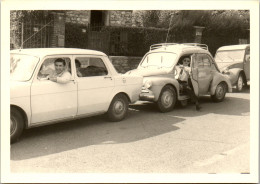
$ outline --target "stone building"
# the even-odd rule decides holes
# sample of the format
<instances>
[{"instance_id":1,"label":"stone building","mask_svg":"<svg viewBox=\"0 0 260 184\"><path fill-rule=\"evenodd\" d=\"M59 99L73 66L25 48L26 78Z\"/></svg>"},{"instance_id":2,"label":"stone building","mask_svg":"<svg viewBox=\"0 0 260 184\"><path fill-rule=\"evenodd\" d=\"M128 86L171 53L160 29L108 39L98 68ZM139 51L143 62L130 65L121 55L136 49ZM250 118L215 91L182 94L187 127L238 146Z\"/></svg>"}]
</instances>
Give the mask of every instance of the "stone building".
<instances>
[{"instance_id":1,"label":"stone building","mask_svg":"<svg viewBox=\"0 0 260 184\"><path fill-rule=\"evenodd\" d=\"M249 33L241 33L224 35L221 31L218 33L201 26L195 26L189 27L184 30L172 29L170 32L169 40L165 39L168 35L168 29L162 28L157 28L153 27L153 23L149 24L152 26L145 27L142 18L143 11L127 10L45 10L43 11L11 11L10 16L11 21L10 32L11 49L20 48L34 48L57 47L80 48L90 49L103 51L110 56L111 60L117 69L123 73L128 70L136 67L142 56L148 51L151 44L158 43L168 42L181 43L193 42L198 43L202 42L208 45L212 53L220 46L234 44L249 43ZM22 16L21 12L27 15L20 19L18 18Z\"/></svg>"},{"instance_id":2,"label":"stone building","mask_svg":"<svg viewBox=\"0 0 260 184\"><path fill-rule=\"evenodd\" d=\"M11 21L11 25L10 29L11 33L11 49L21 48L50 47L71 47L93 49L102 51L108 54L109 50L112 53L116 53L119 47L123 47L127 42L127 35L123 33L119 33L119 35L112 34L112 36L101 32L100 29L104 27L139 27L143 25L133 16L133 10L60 10L54 11L39 11L37 16L24 18L21 23L19 19L21 12L17 11L11 11L10 17ZM115 57L110 57L115 66L120 72L124 72L132 68L136 67L141 58L137 57L133 57L134 63L128 60L125 56L122 62L117 62L122 59Z\"/></svg>"},{"instance_id":3,"label":"stone building","mask_svg":"<svg viewBox=\"0 0 260 184\"><path fill-rule=\"evenodd\" d=\"M133 10L114 10L110 11L98 10L80 10L76 11L75 10L71 11L66 11L65 14L65 21L67 22L80 24L88 26L90 25L92 26L140 26L140 24L136 25L136 21L133 15Z\"/></svg>"},{"instance_id":4,"label":"stone building","mask_svg":"<svg viewBox=\"0 0 260 184\"><path fill-rule=\"evenodd\" d=\"M82 27L82 32L86 32L86 28L92 27L113 26L134 27L141 26L141 24L133 15L133 10L110 10L112 11L104 10L71 10L63 11L44 11L44 16L39 17L38 22L34 23L30 20L24 21L18 25L17 20L18 13L15 11L11 11L11 32L19 32L19 34L14 35L15 39L11 39L11 44L16 45L22 45L15 43L18 36L21 42L26 40L29 36L40 30L35 37L39 36L41 39L45 39L46 35L48 36L48 42L44 41L45 45L40 46L43 47L62 47L66 46L65 43L66 36L65 35L65 31L66 25L70 23L75 24ZM45 23L39 24L44 19L51 19L52 23L46 26L47 20ZM34 43L28 44L30 40L23 47L36 47L32 44ZM45 26L51 27L51 31L46 31L46 28L40 29ZM44 35L40 33L44 31ZM31 29L33 31L27 31ZM39 41L43 42L42 40Z\"/></svg>"}]
</instances>

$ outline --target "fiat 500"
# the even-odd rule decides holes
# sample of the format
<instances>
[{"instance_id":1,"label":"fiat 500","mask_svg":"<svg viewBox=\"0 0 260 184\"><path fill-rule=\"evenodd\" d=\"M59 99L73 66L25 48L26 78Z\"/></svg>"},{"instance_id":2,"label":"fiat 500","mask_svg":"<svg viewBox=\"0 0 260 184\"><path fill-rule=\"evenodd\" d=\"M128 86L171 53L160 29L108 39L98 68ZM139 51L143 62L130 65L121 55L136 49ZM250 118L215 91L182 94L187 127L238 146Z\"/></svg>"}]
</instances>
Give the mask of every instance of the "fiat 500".
<instances>
[{"instance_id":1,"label":"fiat 500","mask_svg":"<svg viewBox=\"0 0 260 184\"><path fill-rule=\"evenodd\" d=\"M165 44L156 44L151 46L149 51L142 59L137 69L127 72L129 73L141 75L144 77L142 91L140 95L140 100L153 102L157 103L158 107L161 112L167 112L173 109L178 100L183 106L187 106L187 101L190 97L182 90L183 88L177 78L178 65L182 65L182 59L186 57L191 57L191 71L190 75L195 94L197 96L209 94L215 102L220 102L224 99L226 92L232 92L232 87L229 78L221 73L213 58L207 49L208 47L204 44L198 44L190 43L182 44L169 43Z\"/></svg>"},{"instance_id":2,"label":"fiat 500","mask_svg":"<svg viewBox=\"0 0 260 184\"><path fill-rule=\"evenodd\" d=\"M11 113L10 122L11 142L16 141L22 133L24 129L42 125L96 115L106 113L108 117L111 121L120 121L126 117L129 103L133 103L139 99L139 95L142 87L142 76L123 74L118 74L108 58L104 53L98 51L82 49L55 48L29 49L15 50L11 51L10 58L11 95L10 104ZM66 82L52 81L48 76L52 75L57 69L55 63L57 59L65 61L65 71L70 73L70 81Z\"/></svg>"},{"instance_id":3,"label":"fiat 500","mask_svg":"<svg viewBox=\"0 0 260 184\"><path fill-rule=\"evenodd\" d=\"M245 44L241 45L233 45L220 47L217 51L215 56L215 60L217 63L219 67L221 72L229 77L233 87L234 86L235 86L237 91L240 92L243 90L243 87L247 86L247 83L250 79L250 45L248 44Z\"/></svg>"}]
</instances>

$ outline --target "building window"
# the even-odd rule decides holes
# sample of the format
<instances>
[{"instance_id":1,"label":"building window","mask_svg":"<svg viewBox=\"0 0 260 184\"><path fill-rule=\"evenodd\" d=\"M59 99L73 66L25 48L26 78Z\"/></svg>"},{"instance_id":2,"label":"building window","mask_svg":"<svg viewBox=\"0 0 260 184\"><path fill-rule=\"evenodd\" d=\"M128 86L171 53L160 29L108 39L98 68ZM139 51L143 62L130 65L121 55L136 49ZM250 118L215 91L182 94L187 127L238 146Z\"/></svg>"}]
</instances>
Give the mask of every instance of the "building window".
<instances>
[{"instance_id":1,"label":"building window","mask_svg":"<svg viewBox=\"0 0 260 184\"><path fill-rule=\"evenodd\" d=\"M99 26L104 26L104 15L103 11L96 10L92 10L91 13L91 19L90 24L93 28L94 25L94 27Z\"/></svg>"}]
</instances>

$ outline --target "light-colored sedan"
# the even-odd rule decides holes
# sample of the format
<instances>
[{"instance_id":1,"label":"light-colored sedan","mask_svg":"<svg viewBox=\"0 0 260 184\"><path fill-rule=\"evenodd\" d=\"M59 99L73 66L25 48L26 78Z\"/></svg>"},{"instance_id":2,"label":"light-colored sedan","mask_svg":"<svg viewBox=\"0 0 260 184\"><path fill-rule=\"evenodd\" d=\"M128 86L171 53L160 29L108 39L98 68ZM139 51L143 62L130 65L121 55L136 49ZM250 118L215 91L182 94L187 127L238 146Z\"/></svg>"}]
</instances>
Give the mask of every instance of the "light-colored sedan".
<instances>
[{"instance_id":1,"label":"light-colored sedan","mask_svg":"<svg viewBox=\"0 0 260 184\"><path fill-rule=\"evenodd\" d=\"M117 73L107 56L103 53L98 51L82 49L56 48L43 48L41 49L32 49L12 50L10 56L11 95L10 103L11 113L10 120L11 142L16 141L20 136L25 128L29 128L67 120L91 116L99 114L107 113L108 117L111 121L120 121L126 117L129 103L133 103L138 101L142 86L142 76L123 74ZM64 70L70 78L66 83L62 80L52 81L50 76L57 71L55 63L56 59L61 59L65 61L65 66Z\"/></svg>"}]
</instances>

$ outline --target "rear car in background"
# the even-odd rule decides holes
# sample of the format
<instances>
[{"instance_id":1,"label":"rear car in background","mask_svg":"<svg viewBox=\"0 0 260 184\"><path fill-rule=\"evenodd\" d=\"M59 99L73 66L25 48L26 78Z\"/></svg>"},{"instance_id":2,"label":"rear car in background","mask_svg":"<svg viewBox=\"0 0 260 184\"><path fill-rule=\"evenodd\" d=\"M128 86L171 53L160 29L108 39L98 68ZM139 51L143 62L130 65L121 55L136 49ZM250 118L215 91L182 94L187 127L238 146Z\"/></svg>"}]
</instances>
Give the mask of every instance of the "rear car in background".
<instances>
[{"instance_id":1,"label":"rear car in background","mask_svg":"<svg viewBox=\"0 0 260 184\"><path fill-rule=\"evenodd\" d=\"M215 60L222 73L228 76L229 77L233 87L234 86L235 86L237 91L240 92L243 90L243 87L247 86L250 81L250 45L248 44L245 44L241 45L233 45L220 47L217 51L215 55Z\"/></svg>"}]
</instances>

